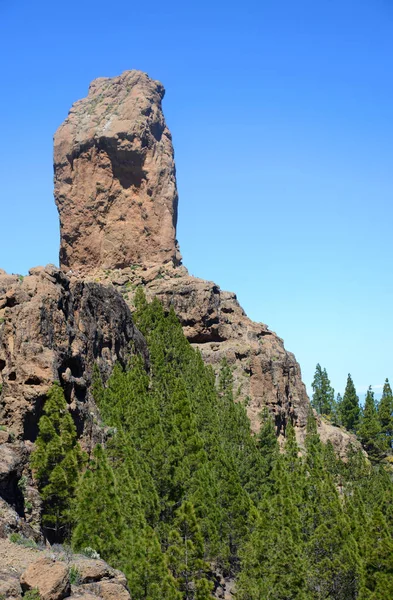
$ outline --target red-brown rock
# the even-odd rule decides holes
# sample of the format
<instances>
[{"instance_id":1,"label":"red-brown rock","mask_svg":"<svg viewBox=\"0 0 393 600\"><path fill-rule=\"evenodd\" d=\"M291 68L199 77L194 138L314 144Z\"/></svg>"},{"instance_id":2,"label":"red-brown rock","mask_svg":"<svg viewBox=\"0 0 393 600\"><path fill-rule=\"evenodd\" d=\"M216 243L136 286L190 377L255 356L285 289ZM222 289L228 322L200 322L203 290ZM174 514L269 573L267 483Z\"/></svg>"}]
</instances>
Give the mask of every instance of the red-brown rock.
<instances>
[{"instance_id":1,"label":"red-brown rock","mask_svg":"<svg viewBox=\"0 0 393 600\"><path fill-rule=\"evenodd\" d=\"M38 589L40 596L42 600L61 600L69 595L71 589L69 579L69 571L66 565L60 562L56 562L49 558L43 557L31 564L22 575L20 581L22 588L24 592L31 589Z\"/></svg>"},{"instance_id":2,"label":"red-brown rock","mask_svg":"<svg viewBox=\"0 0 393 600\"><path fill-rule=\"evenodd\" d=\"M176 241L177 206L178 200L171 134L166 125L161 106L164 90L163 85L139 71L127 71L118 77L97 79L91 83L87 97L75 103L71 109L68 117L56 132L54 140L55 182L55 199L59 211L61 232L60 264L63 268L86 273L101 267L107 269L135 264L162 264L168 262L178 262L180 257Z\"/></svg>"}]
</instances>

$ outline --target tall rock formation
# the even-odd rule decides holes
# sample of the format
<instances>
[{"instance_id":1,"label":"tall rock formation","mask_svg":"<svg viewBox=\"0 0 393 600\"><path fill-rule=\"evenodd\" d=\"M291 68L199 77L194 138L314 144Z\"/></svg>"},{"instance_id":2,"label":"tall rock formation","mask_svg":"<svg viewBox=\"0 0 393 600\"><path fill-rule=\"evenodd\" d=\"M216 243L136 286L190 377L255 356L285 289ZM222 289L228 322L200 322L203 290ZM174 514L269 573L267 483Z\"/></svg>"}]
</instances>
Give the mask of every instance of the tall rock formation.
<instances>
[{"instance_id":1,"label":"tall rock formation","mask_svg":"<svg viewBox=\"0 0 393 600\"><path fill-rule=\"evenodd\" d=\"M143 285L149 297L158 296L166 307L173 306L191 343L200 350L204 360L218 370L223 357L227 359L233 370L237 399L245 401L253 429L259 430L261 412L266 406L274 416L277 434L285 435L286 424L290 421L296 426L300 444L303 438L310 404L301 376L301 370L293 354L286 350L282 340L264 324L252 322L238 303L235 294L223 291L215 283L191 277L181 262L176 240L177 194L172 139L162 112L163 86L140 71L127 71L118 77L96 79L90 86L88 96L74 104L67 118L55 135L54 163L55 175L55 198L59 211L61 227L60 262L62 269L91 280L117 285L132 310L134 292L137 285ZM321 422L320 431L323 438L334 438L337 450L342 453L351 439L348 435Z\"/></svg>"},{"instance_id":2,"label":"tall rock formation","mask_svg":"<svg viewBox=\"0 0 393 600\"><path fill-rule=\"evenodd\" d=\"M117 77L96 79L90 86L88 96L74 104L67 118L57 131L54 138L55 198L59 213L61 233L60 266L66 270L89 273L98 268L110 269L138 264L161 264L180 261L176 240L177 204L178 200L171 134L166 125L161 106L164 90L161 84L140 71L128 71Z\"/></svg>"},{"instance_id":3,"label":"tall rock formation","mask_svg":"<svg viewBox=\"0 0 393 600\"><path fill-rule=\"evenodd\" d=\"M104 281L119 281L124 295L132 307L132 291L139 282L144 285L149 296L157 295L166 306L173 305L180 319L189 341L200 349L205 360L217 368L224 356L233 367L238 398L247 400L249 415L254 429L258 429L261 410L267 405L274 415L278 433L284 433L288 419L300 427L305 426L309 404L298 363L293 355L285 350L282 340L264 325L251 322L239 305L234 294L221 291L216 284L189 276L187 270L179 265L176 242L177 195L171 136L166 126L161 106L164 90L162 85L137 71L129 71L114 79L103 78L92 82L87 97L74 104L67 119L55 134L55 196L60 215L61 229L60 263L64 270L79 271L83 276Z\"/></svg>"}]
</instances>

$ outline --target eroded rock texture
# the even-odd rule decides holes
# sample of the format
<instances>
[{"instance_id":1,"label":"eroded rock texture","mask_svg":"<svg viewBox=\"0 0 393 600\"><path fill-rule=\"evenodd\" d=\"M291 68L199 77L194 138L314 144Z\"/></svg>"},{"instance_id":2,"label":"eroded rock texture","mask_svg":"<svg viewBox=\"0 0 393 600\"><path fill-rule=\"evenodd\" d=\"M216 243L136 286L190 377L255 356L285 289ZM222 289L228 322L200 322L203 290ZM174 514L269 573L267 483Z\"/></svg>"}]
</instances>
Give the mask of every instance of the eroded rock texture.
<instances>
[{"instance_id":1,"label":"eroded rock texture","mask_svg":"<svg viewBox=\"0 0 393 600\"><path fill-rule=\"evenodd\" d=\"M120 295L111 287L76 279L70 280L57 268L49 266L31 269L29 277L20 278L0 273L0 497L8 510L0 508L0 537L17 530L30 537L39 533L40 515L40 499L28 467L30 453L38 431L38 422L48 390L54 381L61 381L84 449L90 452L93 445L107 434L100 426L97 408L89 391L93 365L97 363L104 379L108 377L117 361L124 365L133 351L143 355L148 366L147 348L143 337L133 324L130 311Z\"/></svg>"},{"instance_id":2,"label":"eroded rock texture","mask_svg":"<svg viewBox=\"0 0 393 600\"><path fill-rule=\"evenodd\" d=\"M85 600L130 600L126 579L123 573L111 567L104 561L100 559L89 559L82 555L72 554L69 550L63 550L61 546L54 546L50 549L42 546L33 549L14 544L7 540L0 538L0 598L20 600L28 594L29 590L38 590L41 600L61 600L65 598L79 598ZM77 581L71 576L73 572L78 574Z\"/></svg>"},{"instance_id":3,"label":"eroded rock texture","mask_svg":"<svg viewBox=\"0 0 393 600\"><path fill-rule=\"evenodd\" d=\"M107 269L135 264L163 264L167 262L179 263L180 257L176 241L177 206L178 200L171 134L166 125L161 106L164 90L162 84L149 78L146 74L138 71L127 71L118 77L97 79L91 83L88 96L73 105L67 118L57 131L54 140L55 198L60 218L61 236L60 263L63 268L86 273L101 267Z\"/></svg>"},{"instance_id":4,"label":"eroded rock texture","mask_svg":"<svg viewBox=\"0 0 393 600\"><path fill-rule=\"evenodd\" d=\"M199 349L205 362L212 365L218 375L222 361L225 357L233 371L235 398L246 402L248 415L254 432L260 430L261 414L266 406L274 418L277 433L282 441L289 421L294 425L299 444L303 448L310 403L301 376L301 369L293 354L285 349L283 341L264 324L251 321L240 306L234 293L223 291L215 283L190 276L184 266L174 267L168 265L163 267L128 269L102 273L98 276L119 289L132 311L135 290L139 285L143 287L148 298L158 297L167 309L173 307L182 325L184 333L194 348ZM345 458L349 445L359 446L355 436L340 428L335 427L318 417L317 424L321 439L325 442L329 439L333 444L338 455Z\"/></svg>"},{"instance_id":5,"label":"eroded rock texture","mask_svg":"<svg viewBox=\"0 0 393 600\"><path fill-rule=\"evenodd\" d=\"M266 406L274 416L277 432L283 436L289 420L297 427L299 441L302 441L310 404L302 381L300 368L293 354L286 350L282 340L264 324L252 322L238 303L235 294L223 291L214 283L189 276L186 268L179 265L176 242L177 193L171 136L165 124L161 106L163 86L139 71L129 71L113 79L103 78L92 82L88 97L74 104L68 117L55 135L55 194L61 222L61 265L66 272L70 267L83 279L111 282L118 286L132 309L133 292L137 285L143 285L149 297L158 296L166 307L173 306L191 343L201 351L203 358L217 370L224 356L233 368L236 396L248 402L248 412L254 431L259 429L261 413Z\"/></svg>"},{"instance_id":6,"label":"eroded rock texture","mask_svg":"<svg viewBox=\"0 0 393 600\"><path fill-rule=\"evenodd\" d=\"M0 367L2 386L0 401L0 422L18 438L34 441L37 433L37 423L47 391L55 380L60 381L64 388L67 400L72 409L81 433L86 425L86 415L90 409L88 390L93 364L97 363L104 378L108 377L116 361L124 364L133 347L147 358L147 351L144 338L133 324L131 314L121 296L112 288L95 283L75 279L71 281L55 266L32 268L29 276L11 283L0 297ZM0 276L0 288L4 276Z\"/></svg>"},{"instance_id":7,"label":"eroded rock texture","mask_svg":"<svg viewBox=\"0 0 393 600\"><path fill-rule=\"evenodd\" d=\"M104 281L112 282L121 292L133 311L133 294L137 286L142 285L148 298L158 297L167 309L172 305L180 320L185 334L192 345L199 349L206 363L211 364L218 373L223 358L226 358L233 370L235 395L241 400L247 400L247 409L254 432L260 429L260 414L266 406L274 416L277 433L284 435L289 420L299 428L305 428L309 406L309 401L301 376L301 370L293 354L286 350L282 340L264 324L251 321L240 306L234 293L222 291L217 284L190 276L184 266L176 268L169 266L163 267L129 269L108 273L102 272L100 276Z\"/></svg>"}]
</instances>

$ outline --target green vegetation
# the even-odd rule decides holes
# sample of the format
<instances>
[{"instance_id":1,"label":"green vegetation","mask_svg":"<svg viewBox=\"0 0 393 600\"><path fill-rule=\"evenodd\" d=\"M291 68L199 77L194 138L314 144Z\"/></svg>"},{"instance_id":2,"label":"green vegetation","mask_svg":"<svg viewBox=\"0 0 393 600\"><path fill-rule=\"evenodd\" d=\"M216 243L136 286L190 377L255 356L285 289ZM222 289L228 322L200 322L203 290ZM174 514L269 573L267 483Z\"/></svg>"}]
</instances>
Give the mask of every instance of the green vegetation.
<instances>
[{"instance_id":1,"label":"green vegetation","mask_svg":"<svg viewBox=\"0 0 393 600\"><path fill-rule=\"evenodd\" d=\"M304 453L300 455L292 425L288 423L284 448L280 452L273 421L268 412L263 412L260 434L252 436L244 404L234 402L232 371L224 360L217 385L213 370L204 364L200 354L191 348L173 311L166 313L157 299L148 304L141 290L136 291L134 320L148 342L151 369L147 372L141 357L134 355L124 371L118 364L104 385L96 367L91 388L107 433L87 464L77 444L75 430L60 387L55 384L46 403L33 464L44 502L44 527L63 538L68 536L75 551L96 553L126 574L132 598L139 600L211 600L217 572L237 579L237 600L376 600L393 597L393 486L389 466L381 460L370 462L361 451L351 450L346 463L336 458L332 445L320 442L312 412L309 416ZM363 442L374 448L375 422L379 423L377 455L392 444L392 394L387 382L382 406L376 406L371 392L362 420L354 384L349 376L345 397L337 408L326 371L319 367L314 390L314 406L329 417L336 413L350 429L358 430Z\"/></svg>"},{"instance_id":2,"label":"green vegetation","mask_svg":"<svg viewBox=\"0 0 393 600\"><path fill-rule=\"evenodd\" d=\"M25 592L24 597L23 595L24 600L40 600L41 598L40 594L38 589L34 588Z\"/></svg>"},{"instance_id":3,"label":"green vegetation","mask_svg":"<svg viewBox=\"0 0 393 600\"><path fill-rule=\"evenodd\" d=\"M321 366L317 364L313 382L312 381L313 394L311 404L319 414L331 417L335 420L337 419L336 412L336 405L334 397L334 390L331 386L329 378L325 369L322 370Z\"/></svg>"},{"instance_id":4,"label":"green vegetation","mask_svg":"<svg viewBox=\"0 0 393 600\"><path fill-rule=\"evenodd\" d=\"M44 407L44 413L39 422L39 432L36 442L36 448L31 458L31 464L43 500L42 521L45 533L49 540L61 541L69 536L71 521L70 509L79 475L85 461L85 457L81 450L77 440L76 428L64 397L63 391L59 384L55 382L50 391Z\"/></svg>"},{"instance_id":5,"label":"green vegetation","mask_svg":"<svg viewBox=\"0 0 393 600\"><path fill-rule=\"evenodd\" d=\"M81 582L81 573L79 569L74 565L72 565L69 570L69 580L71 585L79 585Z\"/></svg>"},{"instance_id":6,"label":"green vegetation","mask_svg":"<svg viewBox=\"0 0 393 600\"><path fill-rule=\"evenodd\" d=\"M36 548L37 546L36 542L30 538L26 538L19 533L14 532L10 534L9 539L11 542L28 548Z\"/></svg>"},{"instance_id":7,"label":"green vegetation","mask_svg":"<svg viewBox=\"0 0 393 600\"><path fill-rule=\"evenodd\" d=\"M336 425L340 425L357 435L359 441L367 453L371 461L375 463L388 459L392 463L393 429L393 394L388 379L385 380L382 396L379 403L375 401L371 385L368 389L363 407L361 407L351 375L348 376L345 392L342 399L339 393L335 401L334 396L334 391L330 384L326 369L322 369L317 363L314 379L312 385L314 392L311 404L318 413L329 419Z\"/></svg>"},{"instance_id":8,"label":"green vegetation","mask_svg":"<svg viewBox=\"0 0 393 600\"><path fill-rule=\"evenodd\" d=\"M347 382L345 392L339 407L340 419L343 426L350 431L356 432L358 428L361 414L359 401L353 381L350 374L348 374Z\"/></svg>"}]
</instances>

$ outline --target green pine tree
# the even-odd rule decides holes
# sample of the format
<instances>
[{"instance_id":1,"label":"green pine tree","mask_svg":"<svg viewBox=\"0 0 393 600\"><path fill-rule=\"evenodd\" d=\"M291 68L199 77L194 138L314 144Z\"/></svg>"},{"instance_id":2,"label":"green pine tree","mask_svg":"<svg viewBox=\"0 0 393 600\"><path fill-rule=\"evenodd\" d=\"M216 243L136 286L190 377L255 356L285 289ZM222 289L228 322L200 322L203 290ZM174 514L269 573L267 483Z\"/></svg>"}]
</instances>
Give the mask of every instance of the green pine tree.
<instances>
[{"instance_id":1,"label":"green pine tree","mask_svg":"<svg viewBox=\"0 0 393 600\"><path fill-rule=\"evenodd\" d=\"M54 383L48 394L44 407L43 414L39 422L39 431L34 450L31 457L31 465L43 501L42 520L44 532L51 542L59 542L67 539L70 533L71 519L70 510L79 476L85 462L86 458L77 441L76 428L66 402L63 391L58 383Z\"/></svg>"},{"instance_id":2,"label":"green pine tree","mask_svg":"<svg viewBox=\"0 0 393 600\"><path fill-rule=\"evenodd\" d=\"M340 404L340 418L343 426L350 431L357 431L360 419L360 408L359 401L353 381L350 374L348 376L345 392L341 403Z\"/></svg>"},{"instance_id":3,"label":"green pine tree","mask_svg":"<svg viewBox=\"0 0 393 600\"><path fill-rule=\"evenodd\" d=\"M330 473L324 467L324 448L318 436L315 419L310 411L307 426L307 431L305 443L307 452L305 461L306 475L303 499L303 532L308 560L308 588L312 599L319 600L331 597L341 600L355 600L361 592L363 584L362 564L355 538L351 534L350 526L339 498L336 486Z\"/></svg>"},{"instance_id":4,"label":"green pine tree","mask_svg":"<svg viewBox=\"0 0 393 600\"><path fill-rule=\"evenodd\" d=\"M302 524L299 509L302 500L298 494L299 489L291 485L291 476L286 466L286 460L281 456L275 463L272 477L273 485L271 489L260 506L260 511L250 537L241 550L242 567L239 577L237 597L241 600L264 600L268 598L274 600L303 600L310 599L307 588L307 561L304 544L301 533Z\"/></svg>"},{"instance_id":5,"label":"green pine tree","mask_svg":"<svg viewBox=\"0 0 393 600\"><path fill-rule=\"evenodd\" d=\"M209 566L204 559L204 547L202 535L192 503L185 501L177 511L173 527L169 537L169 543L167 554L169 567L175 578L183 595L184 600L208 600L212 599L211 591L212 587L209 583L206 576L209 570Z\"/></svg>"},{"instance_id":6,"label":"green pine tree","mask_svg":"<svg viewBox=\"0 0 393 600\"><path fill-rule=\"evenodd\" d=\"M120 501L117 491L114 473L109 463L104 449L98 444L94 449L93 458L80 481L77 491L74 513L74 527L72 535L72 546L77 552L89 546L98 552L100 556L115 566L120 565L123 546L123 540L126 529Z\"/></svg>"},{"instance_id":7,"label":"green pine tree","mask_svg":"<svg viewBox=\"0 0 393 600\"><path fill-rule=\"evenodd\" d=\"M382 396L378 406L378 417L384 444L383 444L387 451L391 452L393 441L393 393L388 379L386 379L384 384Z\"/></svg>"},{"instance_id":8,"label":"green pine tree","mask_svg":"<svg viewBox=\"0 0 393 600\"><path fill-rule=\"evenodd\" d=\"M363 413L358 430L358 435L361 442L370 457L374 460L379 460L382 458L384 449L384 440L381 434L381 425L379 420L374 398L374 393L370 385L367 391Z\"/></svg>"},{"instance_id":9,"label":"green pine tree","mask_svg":"<svg viewBox=\"0 0 393 600\"><path fill-rule=\"evenodd\" d=\"M334 390L331 386L329 378L326 369L322 369L318 362L316 369L313 382L312 381L313 394L311 404L320 415L332 416L335 408Z\"/></svg>"}]
</instances>

